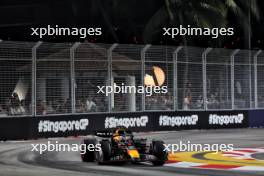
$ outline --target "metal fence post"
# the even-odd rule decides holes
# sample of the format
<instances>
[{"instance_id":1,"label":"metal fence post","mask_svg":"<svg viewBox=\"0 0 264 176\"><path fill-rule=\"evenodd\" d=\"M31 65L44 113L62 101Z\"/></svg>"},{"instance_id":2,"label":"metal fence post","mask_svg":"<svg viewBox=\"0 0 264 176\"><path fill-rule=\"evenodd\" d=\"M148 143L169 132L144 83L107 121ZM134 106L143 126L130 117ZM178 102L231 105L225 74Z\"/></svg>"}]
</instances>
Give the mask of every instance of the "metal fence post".
<instances>
[{"instance_id":1,"label":"metal fence post","mask_svg":"<svg viewBox=\"0 0 264 176\"><path fill-rule=\"evenodd\" d=\"M112 74L112 56L113 50L119 45L117 44L113 44L107 51L108 67L108 86L112 86L113 79ZM108 96L108 112L112 112L112 92L111 95Z\"/></svg>"},{"instance_id":2,"label":"metal fence post","mask_svg":"<svg viewBox=\"0 0 264 176\"><path fill-rule=\"evenodd\" d=\"M173 95L174 111L178 110L178 86L177 77L178 77L177 73L178 69L177 71L178 54L179 52L183 47L184 46L180 46L178 47L177 47L175 51L173 53Z\"/></svg>"},{"instance_id":3,"label":"metal fence post","mask_svg":"<svg viewBox=\"0 0 264 176\"><path fill-rule=\"evenodd\" d=\"M235 106L235 101L234 103L235 99L235 97L234 90L235 92L234 87L234 74L235 60L234 61L235 55L241 50L237 49L231 54L231 102L232 110L234 110Z\"/></svg>"},{"instance_id":4,"label":"metal fence post","mask_svg":"<svg viewBox=\"0 0 264 176\"><path fill-rule=\"evenodd\" d=\"M255 104L255 108L258 109L258 57L262 52L262 50L259 50L254 56L254 86L255 90L254 92L255 94L254 93Z\"/></svg>"},{"instance_id":5,"label":"metal fence post","mask_svg":"<svg viewBox=\"0 0 264 176\"><path fill-rule=\"evenodd\" d=\"M146 51L152 46L149 44L145 46L141 51L141 83L143 87L144 85L145 69L145 55ZM145 111L145 92L143 92L142 95L142 111Z\"/></svg>"},{"instance_id":6,"label":"metal fence post","mask_svg":"<svg viewBox=\"0 0 264 176\"><path fill-rule=\"evenodd\" d=\"M31 79L32 77L31 86L32 91L31 100L31 107L32 115L35 116L37 115L36 110L36 73L37 69L36 71L37 64L36 63L37 55L37 51L38 47L43 43L40 41L39 41L33 46L32 51L32 72Z\"/></svg>"},{"instance_id":7,"label":"metal fence post","mask_svg":"<svg viewBox=\"0 0 264 176\"><path fill-rule=\"evenodd\" d=\"M206 59L207 61L207 54L213 49L211 48L207 48L202 54L203 64L202 68L203 66L203 99L204 109L207 110L207 75L206 71L207 71L206 69L207 63Z\"/></svg>"},{"instance_id":8,"label":"metal fence post","mask_svg":"<svg viewBox=\"0 0 264 176\"><path fill-rule=\"evenodd\" d=\"M253 108L252 107L252 81L251 83L252 79L252 70L251 65L252 67L251 60L251 51L250 49L249 53L248 57L249 56L248 60L249 66L249 72L248 70L249 74L249 79L248 77L249 81L249 103L250 101L249 105L249 109Z\"/></svg>"},{"instance_id":9,"label":"metal fence post","mask_svg":"<svg viewBox=\"0 0 264 176\"><path fill-rule=\"evenodd\" d=\"M71 112L73 113L77 112L75 111L76 109L76 99L75 84L76 86L75 77L75 52L76 48L80 45L80 42L75 42L77 43L74 43L72 47L70 49L70 54L71 70Z\"/></svg>"}]
</instances>

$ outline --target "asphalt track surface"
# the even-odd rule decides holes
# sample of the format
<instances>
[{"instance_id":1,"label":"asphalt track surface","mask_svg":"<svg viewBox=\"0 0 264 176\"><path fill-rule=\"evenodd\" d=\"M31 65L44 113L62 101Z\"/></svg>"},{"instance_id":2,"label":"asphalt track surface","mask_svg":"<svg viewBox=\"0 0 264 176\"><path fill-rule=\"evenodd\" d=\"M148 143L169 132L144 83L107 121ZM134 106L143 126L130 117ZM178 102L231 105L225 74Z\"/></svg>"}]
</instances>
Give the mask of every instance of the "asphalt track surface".
<instances>
[{"instance_id":1,"label":"asphalt track surface","mask_svg":"<svg viewBox=\"0 0 264 176\"><path fill-rule=\"evenodd\" d=\"M186 168L182 168L166 166L160 167L155 167L149 164L144 163L140 164L132 164L128 163L123 165L98 165L95 163L82 163L78 152L46 152L41 155L39 153L30 151L32 150L31 144L42 143L47 143L48 140L55 141L59 141L59 143L79 143L82 138L59 138L55 139L46 139L27 141L16 141L0 142L0 176L83 176L152 176L264 176L264 171L237 171L222 169L208 169ZM185 141L190 141L191 143L228 144L234 144L234 147L239 148L264 148L264 129L229 129L227 130L197 130L183 131L167 132L143 133L135 134L135 136L149 138L161 139L168 143L178 143L180 140ZM260 161L264 161L264 153L253 156Z\"/></svg>"}]
</instances>

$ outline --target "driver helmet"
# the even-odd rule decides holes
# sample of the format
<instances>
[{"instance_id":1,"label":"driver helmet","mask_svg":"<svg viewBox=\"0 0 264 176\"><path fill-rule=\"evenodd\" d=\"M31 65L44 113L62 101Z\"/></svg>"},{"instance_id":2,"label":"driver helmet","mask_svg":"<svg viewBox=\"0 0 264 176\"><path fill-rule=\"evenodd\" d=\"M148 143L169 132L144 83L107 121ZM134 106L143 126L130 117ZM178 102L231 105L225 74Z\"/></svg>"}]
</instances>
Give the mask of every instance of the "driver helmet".
<instances>
[{"instance_id":1,"label":"driver helmet","mask_svg":"<svg viewBox=\"0 0 264 176\"><path fill-rule=\"evenodd\" d=\"M124 129L117 129L114 134L113 137L113 139L117 142L125 142L126 140L126 133Z\"/></svg>"}]
</instances>

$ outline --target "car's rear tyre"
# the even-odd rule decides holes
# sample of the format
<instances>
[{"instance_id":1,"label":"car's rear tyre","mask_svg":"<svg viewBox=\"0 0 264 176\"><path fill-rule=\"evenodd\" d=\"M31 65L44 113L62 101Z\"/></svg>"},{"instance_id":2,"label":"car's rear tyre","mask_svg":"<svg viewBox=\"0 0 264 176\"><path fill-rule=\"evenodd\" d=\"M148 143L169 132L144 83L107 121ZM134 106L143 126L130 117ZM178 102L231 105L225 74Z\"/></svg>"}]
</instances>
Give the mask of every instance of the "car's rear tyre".
<instances>
[{"instance_id":1,"label":"car's rear tyre","mask_svg":"<svg viewBox=\"0 0 264 176\"><path fill-rule=\"evenodd\" d=\"M111 146L111 142L108 140L102 140L101 142L100 140L101 147L101 151L96 152L96 157L97 163L101 165L106 163L110 161L112 150Z\"/></svg>"},{"instance_id":2,"label":"car's rear tyre","mask_svg":"<svg viewBox=\"0 0 264 176\"><path fill-rule=\"evenodd\" d=\"M82 151L86 149L86 151L83 155L81 152L81 157L83 162L94 162L95 158L95 154L94 151L89 151L88 149L88 145L91 144L95 145L96 143L96 139L94 138L90 138L88 139L84 139L82 143Z\"/></svg>"},{"instance_id":3,"label":"car's rear tyre","mask_svg":"<svg viewBox=\"0 0 264 176\"><path fill-rule=\"evenodd\" d=\"M164 165L164 164L167 160L168 156L167 152L163 149L165 149L164 142L162 141L152 141L151 150L151 154L152 154L157 157L157 160L153 161L152 162L154 166L160 166Z\"/></svg>"}]
</instances>

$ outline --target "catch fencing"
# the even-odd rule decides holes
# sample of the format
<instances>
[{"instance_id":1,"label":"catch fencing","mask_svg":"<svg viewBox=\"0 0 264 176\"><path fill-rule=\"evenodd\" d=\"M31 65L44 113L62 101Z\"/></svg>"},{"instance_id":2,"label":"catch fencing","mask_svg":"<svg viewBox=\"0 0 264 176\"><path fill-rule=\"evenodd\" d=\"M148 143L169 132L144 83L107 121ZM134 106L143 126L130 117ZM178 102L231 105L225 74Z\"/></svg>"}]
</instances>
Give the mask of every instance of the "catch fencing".
<instances>
[{"instance_id":1,"label":"catch fencing","mask_svg":"<svg viewBox=\"0 0 264 176\"><path fill-rule=\"evenodd\" d=\"M213 48L204 48L177 46L138 45L116 44L68 43L22 42L0 41L0 117L57 115L66 114L100 113L125 112L168 111L240 110L255 109L264 109L264 52L255 50L236 50ZM115 93L108 95L98 92L98 87L114 85L143 86L149 85L154 86L167 86L166 93L154 94L150 95L145 92L141 93L137 92L121 94Z\"/></svg>"}]
</instances>

